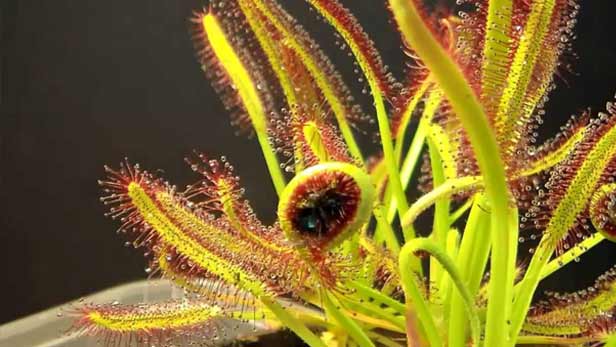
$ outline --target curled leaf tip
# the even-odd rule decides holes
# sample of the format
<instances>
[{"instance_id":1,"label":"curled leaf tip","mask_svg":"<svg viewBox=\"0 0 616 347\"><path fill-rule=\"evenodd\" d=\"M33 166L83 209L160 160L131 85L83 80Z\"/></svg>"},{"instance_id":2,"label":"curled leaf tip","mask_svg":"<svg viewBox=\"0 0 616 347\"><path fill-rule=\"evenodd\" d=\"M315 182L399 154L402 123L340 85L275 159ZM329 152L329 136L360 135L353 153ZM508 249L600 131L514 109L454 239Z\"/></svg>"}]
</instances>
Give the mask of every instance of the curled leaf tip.
<instances>
[{"instance_id":1,"label":"curled leaf tip","mask_svg":"<svg viewBox=\"0 0 616 347\"><path fill-rule=\"evenodd\" d=\"M320 253L336 246L353 233L359 232L370 216L375 197L375 189L369 176L361 169L351 164L336 162L328 162L311 167L301 172L291 181L281 197L278 209L278 214L281 227L290 241L314 253Z\"/></svg>"}]
</instances>

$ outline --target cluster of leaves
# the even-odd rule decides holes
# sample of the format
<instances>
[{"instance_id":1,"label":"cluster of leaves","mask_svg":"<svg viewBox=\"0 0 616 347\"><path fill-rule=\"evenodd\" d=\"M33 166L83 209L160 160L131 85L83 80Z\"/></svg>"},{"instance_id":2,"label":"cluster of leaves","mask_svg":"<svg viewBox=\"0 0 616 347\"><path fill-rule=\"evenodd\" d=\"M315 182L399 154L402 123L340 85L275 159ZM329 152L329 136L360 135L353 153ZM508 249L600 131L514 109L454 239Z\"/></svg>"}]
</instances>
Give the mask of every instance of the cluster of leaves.
<instances>
[{"instance_id":1,"label":"cluster of leaves","mask_svg":"<svg viewBox=\"0 0 616 347\"><path fill-rule=\"evenodd\" d=\"M389 0L389 8L407 47L413 68L402 84L387 70L373 44L353 15L336 0L309 0L305 1L333 28L349 50L372 96L383 153L365 160L353 131L354 124L366 118L332 63L300 24L273 0L212 0L208 8L194 17L194 38L202 67L238 125L255 133L279 198L277 222L268 227L259 220L244 197L238 178L225 157L214 161L203 155L187 161L202 179L183 191L135 165L124 162L118 170L107 168L108 177L101 181L111 216L121 221L121 231L131 236L135 247L145 247L153 274L159 274L186 290L187 299L150 305L88 305L78 310L74 331L101 336L109 345L172 345L181 339L207 344L226 333L219 319L258 321L292 330L312 347L339 346L512 346L524 344L586 346L601 346L616 328L616 276L613 270L600 277L593 287L571 294L552 294L546 301L531 302L539 282L603 240L616 238L616 107L608 102L607 113L576 117L553 139L538 145L535 133L546 114L543 108L562 57L569 49L578 6L574 0L460 0L467 10L454 15L442 10L431 16L417 0ZM517 246L527 229L542 236L529 261ZM413 223L419 215L433 206L434 216L431 232L416 233ZM420 185L426 193L411 204L406 197L408 188ZM423 152L423 177L415 177Z\"/></svg>"}]
</instances>

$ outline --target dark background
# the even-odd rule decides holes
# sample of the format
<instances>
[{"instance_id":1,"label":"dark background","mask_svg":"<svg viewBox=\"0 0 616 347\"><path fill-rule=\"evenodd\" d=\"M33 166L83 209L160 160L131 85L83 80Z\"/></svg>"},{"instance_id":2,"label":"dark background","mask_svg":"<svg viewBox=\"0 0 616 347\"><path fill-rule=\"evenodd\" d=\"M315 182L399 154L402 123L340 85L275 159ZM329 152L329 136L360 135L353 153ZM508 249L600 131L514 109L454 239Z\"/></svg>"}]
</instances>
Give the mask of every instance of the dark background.
<instances>
[{"instance_id":1,"label":"dark background","mask_svg":"<svg viewBox=\"0 0 616 347\"><path fill-rule=\"evenodd\" d=\"M194 57L187 18L204 3L194 0L142 0L68 1L0 0L0 323L121 283L145 277L143 257L135 250L123 247L123 240L114 233L118 224L102 216L105 209L98 201L99 191L96 180L102 176L104 164L116 164L126 156L150 169L163 169L165 177L182 187L196 179L182 159L195 148L214 156L224 154L232 161L257 212L267 221L271 221L276 202L255 140L237 136L217 96L204 78ZM568 117L588 106L600 111L616 91L616 31L612 1L582 1L575 47L580 59L568 58L576 69L558 82L559 90L551 97L545 133L549 134L565 122ZM394 71L400 76L402 57L398 36L393 32L382 0L344 2L356 13ZM546 288L575 289L589 285L595 276L609 268L615 253L603 244L565 274L552 277ZM336 48L329 29L309 15L303 2L294 0L291 12L298 14L339 65L353 89L362 90L347 55ZM364 111L371 112L367 98L363 97Z\"/></svg>"}]
</instances>

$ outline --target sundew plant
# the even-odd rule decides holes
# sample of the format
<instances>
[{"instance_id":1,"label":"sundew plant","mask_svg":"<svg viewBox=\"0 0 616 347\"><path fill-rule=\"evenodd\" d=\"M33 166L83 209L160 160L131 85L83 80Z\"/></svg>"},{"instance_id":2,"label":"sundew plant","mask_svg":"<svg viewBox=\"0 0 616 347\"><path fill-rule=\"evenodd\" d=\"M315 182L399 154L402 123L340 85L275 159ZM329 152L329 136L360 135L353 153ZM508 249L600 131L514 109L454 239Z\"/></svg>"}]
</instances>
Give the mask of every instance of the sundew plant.
<instances>
[{"instance_id":1,"label":"sundew plant","mask_svg":"<svg viewBox=\"0 0 616 347\"><path fill-rule=\"evenodd\" d=\"M254 133L278 196L277 221L270 226L262 223L245 200L239 178L227 158L197 153L186 161L201 179L182 190L127 160L115 168L106 168L107 177L100 181L110 213L136 248L144 248L152 274L167 278L186 291L185 299L144 305L87 304L77 309L73 332L97 336L108 345L170 346L214 344L232 330L220 321L230 319L292 330L310 347L375 346L475 346L502 347L524 345L603 346L616 327L616 270L600 276L593 287L573 293L552 294L542 301L532 301L539 283L605 239L616 241L616 105L608 103L605 112L575 116L550 141L538 141L538 128L551 118L545 104L564 55L569 52L579 6L575 0L457 0L463 11L430 10L419 0L388 0L381 15L391 16L403 40L411 68L407 76L393 76L355 17L336 0L306 0L307 5L332 27L367 87L374 109L366 113L353 100L352 93L316 41L274 0L214 0L193 18L195 44L202 68L238 125ZM358 144L355 129L368 118L374 113L382 151L368 156ZM434 211L430 229L413 223L428 210ZM423 192L419 199L409 199L410 190ZM527 239L531 251L517 246Z\"/></svg>"}]
</instances>

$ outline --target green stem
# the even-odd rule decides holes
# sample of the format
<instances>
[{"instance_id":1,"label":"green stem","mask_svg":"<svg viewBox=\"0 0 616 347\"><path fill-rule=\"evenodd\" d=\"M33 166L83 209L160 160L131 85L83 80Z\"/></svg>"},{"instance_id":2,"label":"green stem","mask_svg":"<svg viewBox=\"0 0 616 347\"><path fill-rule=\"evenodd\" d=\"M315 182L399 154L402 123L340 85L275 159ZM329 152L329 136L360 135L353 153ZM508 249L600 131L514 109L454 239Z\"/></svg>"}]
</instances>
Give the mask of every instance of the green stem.
<instances>
[{"instance_id":1,"label":"green stem","mask_svg":"<svg viewBox=\"0 0 616 347\"><path fill-rule=\"evenodd\" d=\"M403 188L406 189L411 179L421 155L427 134L427 130L429 121L422 117L420 121L404 160L400 172ZM397 200L392 197L391 187L387 185L384 202L387 207L387 215L386 215L388 223L391 223L394 219L397 209ZM376 235L375 239L382 234L381 228L377 226ZM411 228L410 225L407 230Z\"/></svg>"},{"instance_id":2,"label":"green stem","mask_svg":"<svg viewBox=\"0 0 616 347\"><path fill-rule=\"evenodd\" d=\"M301 322L306 326L323 328L330 329L335 325L330 321L328 321L326 315L322 311L315 309L290 301L272 299L281 304L282 307L294 317ZM274 313L270 313L271 316Z\"/></svg>"},{"instance_id":3,"label":"green stem","mask_svg":"<svg viewBox=\"0 0 616 347\"><path fill-rule=\"evenodd\" d=\"M606 239L601 233L597 232L572 248L555 259L549 262L544 268L540 276L542 280L579 257L597 245L602 241Z\"/></svg>"},{"instance_id":4,"label":"green stem","mask_svg":"<svg viewBox=\"0 0 616 347\"><path fill-rule=\"evenodd\" d=\"M416 109L419 102L424 95L428 89L433 83L429 75L422 83L416 92L410 100L403 113L400 119L400 123L397 132L395 136L395 157L399 165L401 159L404 146L404 141L405 135L413 113Z\"/></svg>"},{"instance_id":5,"label":"green stem","mask_svg":"<svg viewBox=\"0 0 616 347\"><path fill-rule=\"evenodd\" d=\"M453 228L451 228L448 233L447 235L446 248L447 254L453 259L457 259L460 243L460 234L457 229Z\"/></svg>"},{"instance_id":6,"label":"green stem","mask_svg":"<svg viewBox=\"0 0 616 347\"><path fill-rule=\"evenodd\" d=\"M473 346L478 346L480 343L480 322L474 302L473 298L468 288L464 283L460 274L452 259L445 253L445 251L432 241L426 238L418 238L406 244L403 249L409 247L410 252L424 251L429 253L433 257L438 260L441 265L450 277L463 301L470 323ZM456 329L460 329L460 327L456 327Z\"/></svg>"},{"instance_id":7,"label":"green stem","mask_svg":"<svg viewBox=\"0 0 616 347\"><path fill-rule=\"evenodd\" d=\"M405 244L400 251L399 260L399 267L402 285L406 300L406 311L410 313L416 313L419 322L422 326L428 340L430 347L442 347L442 340L435 323L434 318L429 308L427 303L422 294L417 282L416 274L409 270L415 258L414 253L413 242L412 241ZM415 331L418 329L412 329Z\"/></svg>"},{"instance_id":8,"label":"green stem","mask_svg":"<svg viewBox=\"0 0 616 347\"><path fill-rule=\"evenodd\" d=\"M519 214L517 207L511 207L508 222L509 238L509 244L510 248L507 271L508 276L507 282L513 285L505 287L508 291L506 294L509 302L513 303L514 291L513 283L515 282L516 272L516 266L518 246L519 226ZM507 318L511 316L512 305L508 305L506 313Z\"/></svg>"},{"instance_id":9,"label":"green stem","mask_svg":"<svg viewBox=\"0 0 616 347\"><path fill-rule=\"evenodd\" d=\"M485 198L479 194L473 198L473 204L464 231L460 247L456 261L460 266L460 270L462 278L467 284L471 296L475 298L479 289L486 265L490 248L489 230L490 226L490 214L485 211L482 204L485 204ZM453 293L450 306L448 335L450 347L463 346L466 340L467 329L464 325L464 311L462 303L462 299L457 293Z\"/></svg>"},{"instance_id":10,"label":"green stem","mask_svg":"<svg viewBox=\"0 0 616 347\"><path fill-rule=\"evenodd\" d=\"M402 317L396 317L388 310L385 311L393 320L383 320L372 316L379 310L384 311L373 304L370 309L360 309L363 311L369 311L374 312L368 315L354 309L358 306L365 304L356 302L351 299L343 297L346 302L356 307L355 308L345 307L340 311L347 316L351 316L358 322L359 322L368 329L379 329L385 331L400 333L404 333L404 329L402 326L404 323ZM302 306L292 304L288 307L292 310L293 315L305 323L333 330L341 328L337 323L330 319L322 312ZM301 297L301 299L315 307L323 307L323 301L314 297Z\"/></svg>"},{"instance_id":11,"label":"green stem","mask_svg":"<svg viewBox=\"0 0 616 347\"><path fill-rule=\"evenodd\" d=\"M375 347L374 343L370 339L359 325L355 321L343 314L339 308L339 303L336 303L329 293L325 292L322 297L323 304L326 311L329 314L339 323L342 328L344 328L346 333L351 336L360 347Z\"/></svg>"},{"instance_id":12,"label":"green stem","mask_svg":"<svg viewBox=\"0 0 616 347\"><path fill-rule=\"evenodd\" d=\"M478 204L479 219L476 223L475 239L472 246L472 252L470 258L467 263L468 265L468 285L473 296L476 297L479 292L486 269L491 248L490 237L490 232L492 220L490 214L483 211L481 205Z\"/></svg>"},{"instance_id":13,"label":"green stem","mask_svg":"<svg viewBox=\"0 0 616 347\"><path fill-rule=\"evenodd\" d=\"M401 303L382 293L370 287L364 285L356 281L352 281L348 282L349 287L354 289L363 296L371 298L377 303L382 305L386 305L397 311L400 314L404 314L405 310L405 306Z\"/></svg>"},{"instance_id":14,"label":"green stem","mask_svg":"<svg viewBox=\"0 0 616 347\"><path fill-rule=\"evenodd\" d=\"M439 247L444 249L446 245L446 240L449 229L449 210L450 204L449 199L444 198L440 198L435 201L433 228L431 236L435 239ZM438 187L445 183L446 180L441 157L432 138L428 137L429 152L432 172L433 182L433 187ZM430 260L430 271L431 282L436 284L440 283L442 268L436 263Z\"/></svg>"},{"instance_id":15,"label":"green stem","mask_svg":"<svg viewBox=\"0 0 616 347\"><path fill-rule=\"evenodd\" d=\"M465 214L470 208L473 204L473 199L467 199L462 206L461 206L452 213L451 214L449 220L450 226L453 224Z\"/></svg>"},{"instance_id":16,"label":"green stem","mask_svg":"<svg viewBox=\"0 0 616 347\"><path fill-rule=\"evenodd\" d=\"M506 77L506 81L502 86L502 95L496 116L496 123L504 141L511 141L517 137L520 126L526 123L534 110L536 105L545 93L551 77L536 77L536 69L540 55L546 53L543 48L554 17L553 12L556 6L556 0L545 0L531 3L530 11L524 25L524 32L517 43L513 57L510 62L506 61L510 67ZM526 94L531 83L539 90L531 95ZM505 6L511 6L511 0L497 0L497 2L506 2ZM504 9L510 13L512 9ZM502 16L499 12L498 16Z\"/></svg>"},{"instance_id":17,"label":"green stem","mask_svg":"<svg viewBox=\"0 0 616 347\"><path fill-rule=\"evenodd\" d=\"M404 332L405 324L403 316L396 315L391 309L387 310L382 308L377 305L366 300L362 296L361 301L357 300L360 298L353 298L346 296L341 296L340 300L344 301L349 310L356 311L367 315L370 317L382 319L385 321L398 328L397 332Z\"/></svg>"},{"instance_id":18,"label":"green stem","mask_svg":"<svg viewBox=\"0 0 616 347\"><path fill-rule=\"evenodd\" d=\"M439 199L448 197L456 193L471 189L481 184L481 177L473 176L466 176L468 177L457 178L448 180L429 193L422 196L414 203L411 206L401 221L403 225L410 225L415 221L417 217Z\"/></svg>"},{"instance_id":19,"label":"green stem","mask_svg":"<svg viewBox=\"0 0 616 347\"><path fill-rule=\"evenodd\" d=\"M543 268L539 276L539 280L542 280L554 273L579 257L603 241L606 238L601 234L597 232L566 252L549 262ZM515 288L514 293L518 293L521 289L521 284L518 284Z\"/></svg>"},{"instance_id":20,"label":"green stem","mask_svg":"<svg viewBox=\"0 0 616 347\"><path fill-rule=\"evenodd\" d=\"M387 347L402 347L404 346L400 343L393 340L393 339L378 333L368 331L367 334L371 339L377 342L381 345Z\"/></svg>"},{"instance_id":21,"label":"green stem","mask_svg":"<svg viewBox=\"0 0 616 347\"><path fill-rule=\"evenodd\" d=\"M424 117L423 116L419 123L415 134L411 142L411 144L406 154L400 171L403 187L406 189L417 166L421 157L422 150L424 146L427 135L428 126L431 120Z\"/></svg>"},{"instance_id":22,"label":"green stem","mask_svg":"<svg viewBox=\"0 0 616 347\"><path fill-rule=\"evenodd\" d=\"M400 177L403 190L407 188L421 155L427 134L427 129L435 111L442 100L442 96L440 92L432 92L426 101L426 106L420 118L419 124L415 132L410 146L400 169ZM391 223L395 217L398 206L397 199L392 196L392 187L388 183L385 193L384 201L387 211L386 217L388 222ZM404 138L400 133L405 131L398 131L395 156L398 163L402 151ZM409 108L415 108L413 100L406 110L402 126L406 129L410 115ZM406 240L415 234L411 225L403 229L403 232L411 235L404 235ZM424 87L431 85L427 80L417 93L423 95L425 92ZM378 226L375 235L375 239L379 240L383 231Z\"/></svg>"},{"instance_id":23,"label":"green stem","mask_svg":"<svg viewBox=\"0 0 616 347\"><path fill-rule=\"evenodd\" d=\"M555 247L551 235L546 234L535 251L535 255L533 256L522 281L521 282L517 291L513 307L511 331L517 335L523 324L527 314L532 298L540 280L543 269L546 265L551 257Z\"/></svg>"},{"instance_id":24,"label":"green stem","mask_svg":"<svg viewBox=\"0 0 616 347\"><path fill-rule=\"evenodd\" d=\"M262 296L261 301L280 321L283 325L287 327L296 334L307 344L311 347L327 347L325 343L309 329L305 326L303 322L294 317L281 306L278 302L271 298Z\"/></svg>"},{"instance_id":25,"label":"green stem","mask_svg":"<svg viewBox=\"0 0 616 347\"><path fill-rule=\"evenodd\" d=\"M291 302L284 302L289 305L286 309L291 313L293 317L310 326L328 329L340 328L332 320L327 318L323 312ZM347 315L354 315L357 321L372 329L373 328L381 329L387 331L400 333L404 333L404 322L402 317L392 317L392 321L379 320L367 315L358 314L357 312L351 312L345 309L342 312ZM311 297L302 297L303 300L316 306L322 306L322 301L316 299ZM383 310L372 304L369 310L373 314L383 315L378 311L391 315L388 311ZM363 305L366 303L358 304L347 299L347 300L355 305ZM265 312L270 313L267 317L272 316L271 312L267 311Z\"/></svg>"},{"instance_id":26,"label":"green stem","mask_svg":"<svg viewBox=\"0 0 616 347\"><path fill-rule=\"evenodd\" d=\"M505 346L508 340L507 317L501 313L508 312L510 303L507 296L513 283L508 282L509 275L507 271L510 251L510 232L507 227L501 227L503 221L508 221L509 192L507 187L504 164L500 156L498 145L483 108L461 70L436 39L419 14L414 1L402 0L389 0L393 13L405 39L415 51L432 74L444 93L467 133L476 157L480 171L484 178L486 193L492 209L492 241L493 245L491 261L491 274L487 314L486 339L486 346Z\"/></svg>"},{"instance_id":27,"label":"green stem","mask_svg":"<svg viewBox=\"0 0 616 347\"><path fill-rule=\"evenodd\" d=\"M440 295L443 300L443 320L447 322L449 319L449 312L451 308L451 299L452 295L451 284L451 278L448 276L442 276L439 286ZM455 229L450 229L447 235L447 246L446 250L449 257L454 260L458 258L458 252L460 245L460 233Z\"/></svg>"},{"instance_id":28,"label":"green stem","mask_svg":"<svg viewBox=\"0 0 616 347\"><path fill-rule=\"evenodd\" d=\"M449 316L451 301L452 292L450 283L451 283L450 277L446 276L442 276L441 280L439 285L440 295L443 299L444 316L444 320L447 321ZM460 236L459 232L455 229L450 229L447 236L446 252L449 257L457 262L457 257L459 249Z\"/></svg>"},{"instance_id":29,"label":"green stem","mask_svg":"<svg viewBox=\"0 0 616 347\"><path fill-rule=\"evenodd\" d=\"M596 337L582 337L574 338L562 337L544 336L525 335L519 336L515 343L518 345L547 345L554 346L558 345L569 346L579 346L594 342L598 342L602 341ZM609 344L604 347L616 347L616 344L612 345Z\"/></svg>"},{"instance_id":30,"label":"green stem","mask_svg":"<svg viewBox=\"0 0 616 347\"><path fill-rule=\"evenodd\" d=\"M376 204L373 210L373 214L376 220L377 224L377 231L381 237L383 237L387 246L392 252L396 256L400 251L400 245L395 233L391 225L385 218L384 213L385 213L383 204ZM418 265L413 268L417 269Z\"/></svg>"},{"instance_id":31,"label":"green stem","mask_svg":"<svg viewBox=\"0 0 616 347\"><path fill-rule=\"evenodd\" d=\"M256 131L258 141L262 150L263 155L265 159L267 167L276 191L279 197L281 195L286 185L284 177L281 170L280 164L270 143L267 134L259 131Z\"/></svg>"},{"instance_id":32,"label":"green stem","mask_svg":"<svg viewBox=\"0 0 616 347\"><path fill-rule=\"evenodd\" d=\"M387 184L391 187L393 196L397 202L397 206L398 214L401 220L408 209L408 203L404 189L401 182L400 173L395 156L391 131L389 122L382 97L379 93L378 88L372 81L370 85L373 95L377 117L379 130L387 172L389 176ZM403 233L406 240L411 239L415 237L413 229L403 227Z\"/></svg>"},{"instance_id":33,"label":"green stem","mask_svg":"<svg viewBox=\"0 0 616 347\"><path fill-rule=\"evenodd\" d=\"M434 90L429 95L425 103L425 107L419 122L418 127L413 137L411 144L403 162L400 175L402 181L403 189L407 188L413 173L419 161L426 138L429 126L435 113L442 101L442 93L438 90ZM395 215L397 203L396 199L392 199L387 215L388 221L392 221ZM403 146L400 143L398 147Z\"/></svg>"}]
</instances>

